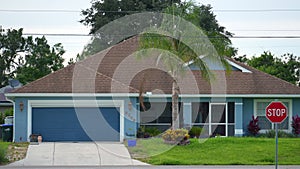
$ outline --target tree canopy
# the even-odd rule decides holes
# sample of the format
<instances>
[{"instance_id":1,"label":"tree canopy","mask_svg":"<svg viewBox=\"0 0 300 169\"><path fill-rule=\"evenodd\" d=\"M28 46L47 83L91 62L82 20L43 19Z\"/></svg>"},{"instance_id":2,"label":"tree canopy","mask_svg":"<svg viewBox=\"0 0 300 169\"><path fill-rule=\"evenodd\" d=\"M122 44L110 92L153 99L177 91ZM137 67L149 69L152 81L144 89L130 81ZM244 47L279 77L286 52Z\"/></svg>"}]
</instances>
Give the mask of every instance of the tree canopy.
<instances>
[{"instance_id":1,"label":"tree canopy","mask_svg":"<svg viewBox=\"0 0 300 169\"><path fill-rule=\"evenodd\" d=\"M277 77L293 84L300 86L300 81L299 83L300 77L300 57L288 53L281 56L282 57L277 57L273 54L271 52L267 52L265 51L264 53L257 57L253 57L249 59L246 58L246 56L242 56L236 59L243 62L244 62L250 66L269 74Z\"/></svg>"},{"instance_id":2,"label":"tree canopy","mask_svg":"<svg viewBox=\"0 0 300 169\"><path fill-rule=\"evenodd\" d=\"M192 23L203 30L206 36L208 36L212 44L213 44L220 55L225 55L231 57L235 55L237 51L232 45L230 38L233 34L225 30L225 27L219 25L210 5L204 5L195 3L191 1L187 2L178 0L139 0L102 0L103 1L94 0L91 7L82 11L82 16L84 17L80 22L87 26L91 27L90 35L98 33L91 43L85 47L83 54L77 58L78 60L82 59L86 56L94 54L108 47L113 44L114 35L106 35L108 33L96 32L107 24L120 18L134 13L150 11L153 12L161 12L179 16ZM124 25L127 23L123 23L119 26L119 30L126 26L134 30L142 24L138 22L131 22L132 25ZM110 34L117 34L121 32L111 31ZM148 20L143 20L143 22L148 22ZM193 37L197 39L202 37Z\"/></svg>"},{"instance_id":3,"label":"tree canopy","mask_svg":"<svg viewBox=\"0 0 300 169\"><path fill-rule=\"evenodd\" d=\"M91 29L90 34L94 34L99 29L110 22L117 19L130 14L137 12L141 12L152 11L161 12L162 10L175 3L180 3L180 0L94 0L90 3L92 4L90 8L84 10L83 9L81 13L84 17L80 22L87 26L91 26Z\"/></svg>"},{"instance_id":4,"label":"tree canopy","mask_svg":"<svg viewBox=\"0 0 300 169\"><path fill-rule=\"evenodd\" d=\"M33 36L23 37L22 29L14 30L16 29L8 29L7 31L1 30L0 37L0 58L0 78L1 82L0 87L7 86L9 78L14 78L18 79L21 83L25 84L29 82L33 81L46 75L63 67L63 63L64 59L62 57L65 51L60 43L56 44L52 47L49 46L45 37L37 38L33 39Z\"/></svg>"},{"instance_id":5,"label":"tree canopy","mask_svg":"<svg viewBox=\"0 0 300 169\"><path fill-rule=\"evenodd\" d=\"M173 14L174 15L179 16L192 23L203 31L205 35L209 38L210 41L214 46L219 55L231 57L235 56L237 52L237 49L232 46L232 43L230 39L233 35L230 31L226 31L225 27L219 25L215 15L212 10L212 7L209 5L197 4L191 1L189 2L182 2L179 4L174 4L166 9L164 12L169 14ZM202 37L197 37L197 36L193 38L204 38Z\"/></svg>"}]
</instances>

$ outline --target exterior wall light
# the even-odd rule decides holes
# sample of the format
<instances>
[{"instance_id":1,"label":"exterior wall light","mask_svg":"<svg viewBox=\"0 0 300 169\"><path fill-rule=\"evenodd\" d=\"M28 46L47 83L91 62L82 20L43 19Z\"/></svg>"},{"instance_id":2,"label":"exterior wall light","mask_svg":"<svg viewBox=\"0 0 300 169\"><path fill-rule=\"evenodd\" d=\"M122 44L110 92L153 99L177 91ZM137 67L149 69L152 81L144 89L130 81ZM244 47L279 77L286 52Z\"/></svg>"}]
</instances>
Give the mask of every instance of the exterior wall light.
<instances>
[{"instance_id":1,"label":"exterior wall light","mask_svg":"<svg viewBox=\"0 0 300 169\"><path fill-rule=\"evenodd\" d=\"M131 112L132 108L132 103L130 101L128 104L128 108Z\"/></svg>"},{"instance_id":2,"label":"exterior wall light","mask_svg":"<svg viewBox=\"0 0 300 169\"><path fill-rule=\"evenodd\" d=\"M19 104L20 111L22 112L24 108L24 103L21 101Z\"/></svg>"}]
</instances>

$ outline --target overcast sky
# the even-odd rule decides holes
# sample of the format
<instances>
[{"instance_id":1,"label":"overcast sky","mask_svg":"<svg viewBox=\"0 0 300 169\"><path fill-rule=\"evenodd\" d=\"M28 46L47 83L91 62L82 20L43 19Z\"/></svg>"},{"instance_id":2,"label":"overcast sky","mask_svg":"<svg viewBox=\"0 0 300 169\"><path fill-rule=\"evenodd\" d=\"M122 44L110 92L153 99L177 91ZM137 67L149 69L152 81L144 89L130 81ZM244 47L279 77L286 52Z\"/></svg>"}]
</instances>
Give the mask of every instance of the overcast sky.
<instances>
[{"instance_id":1,"label":"overcast sky","mask_svg":"<svg viewBox=\"0 0 300 169\"><path fill-rule=\"evenodd\" d=\"M204 4L211 4L219 22L219 24L227 28L227 30L233 33L237 36L300 36L300 0L286 0L282 1L266 0L254 0L250 1L232 0L196 0ZM91 7L90 0L4 0L0 0L0 24L4 29L13 28L24 28L24 33L32 33L85 34L89 34L89 29L78 22L82 17L78 11ZM300 56L300 38L290 39L246 39L232 38L233 46L239 49L239 55L244 55L251 56L260 54L264 51L270 51L274 53L278 56L288 52ZM62 43L67 52L64 56L67 60L71 57L73 57L83 49L84 45L88 43L89 37L77 36L78 37L45 36L51 45L59 42ZM12 11L15 10L69 10L69 12L36 12Z\"/></svg>"}]
</instances>

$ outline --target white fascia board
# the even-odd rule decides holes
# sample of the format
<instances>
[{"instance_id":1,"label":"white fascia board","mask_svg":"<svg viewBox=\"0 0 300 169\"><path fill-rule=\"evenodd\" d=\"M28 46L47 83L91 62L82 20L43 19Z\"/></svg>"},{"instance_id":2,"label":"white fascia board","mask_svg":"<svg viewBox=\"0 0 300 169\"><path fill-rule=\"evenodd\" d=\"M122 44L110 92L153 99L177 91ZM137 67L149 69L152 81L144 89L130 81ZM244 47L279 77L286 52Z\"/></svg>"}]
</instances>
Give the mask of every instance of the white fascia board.
<instances>
[{"instance_id":1,"label":"white fascia board","mask_svg":"<svg viewBox=\"0 0 300 169\"><path fill-rule=\"evenodd\" d=\"M10 98L17 97L139 97L139 93L86 93L8 93L7 92L6 97ZM300 94L180 94L179 97L185 98L189 98L210 97L223 97L230 98L228 97L247 98L300 98ZM157 98L172 97L172 95L170 94L156 94L148 95L144 94L144 97Z\"/></svg>"},{"instance_id":2,"label":"white fascia board","mask_svg":"<svg viewBox=\"0 0 300 169\"><path fill-rule=\"evenodd\" d=\"M12 97L137 97L140 95L137 93L8 93L4 95L9 98Z\"/></svg>"},{"instance_id":3,"label":"white fascia board","mask_svg":"<svg viewBox=\"0 0 300 169\"><path fill-rule=\"evenodd\" d=\"M227 59L226 59L229 64L234 67L235 67L245 73L253 73L251 71L233 62Z\"/></svg>"},{"instance_id":4,"label":"white fascia board","mask_svg":"<svg viewBox=\"0 0 300 169\"><path fill-rule=\"evenodd\" d=\"M231 97L242 98L300 98L300 94L206 94L200 95L202 94L195 95L190 94L186 95L180 95L180 97L192 97L190 98L197 97L214 97L212 98L220 97L233 98Z\"/></svg>"},{"instance_id":5,"label":"white fascia board","mask_svg":"<svg viewBox=\"0 0 300 169\"><path fill-rule=\"evenodd\" d=\"M202 98L206 97L211 98L300 98L300 94L290 94L292 95L284 94L247 94L210 94L194 94L196 95L190 94L182 94L178 96L182 98ZM144 97L157 98L170 97L171 99L172 95L170 94L164 94L156 95L154 94L149 96L145 95Z\"/></svg>"}]
</instances>

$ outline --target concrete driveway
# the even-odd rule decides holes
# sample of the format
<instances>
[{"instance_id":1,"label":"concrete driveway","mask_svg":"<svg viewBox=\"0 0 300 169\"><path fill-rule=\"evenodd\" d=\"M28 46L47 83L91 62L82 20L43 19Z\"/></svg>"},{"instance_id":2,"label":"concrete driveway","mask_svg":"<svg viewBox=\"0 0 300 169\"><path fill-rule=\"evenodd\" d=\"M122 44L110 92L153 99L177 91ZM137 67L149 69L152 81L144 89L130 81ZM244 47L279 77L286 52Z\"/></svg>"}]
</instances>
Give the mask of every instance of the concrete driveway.
<instances>
[{"instance_id":1,"label":"concrete driveway","mask_svg":"<svg viewBox=\"0 0 300 169\"><path fill-rule=\"evenodd\" d=\"M142 162L132 159L127 149L123 144L119 143L88 142L69 143L65 142L45 142L38 145L29 145L28 151L25 159L14 163L10 164L10 166L120 166L143 165L148 165Z\"/></svg>"}]
</instances>

